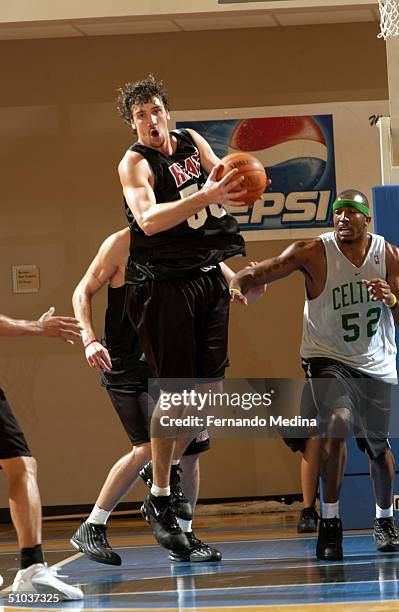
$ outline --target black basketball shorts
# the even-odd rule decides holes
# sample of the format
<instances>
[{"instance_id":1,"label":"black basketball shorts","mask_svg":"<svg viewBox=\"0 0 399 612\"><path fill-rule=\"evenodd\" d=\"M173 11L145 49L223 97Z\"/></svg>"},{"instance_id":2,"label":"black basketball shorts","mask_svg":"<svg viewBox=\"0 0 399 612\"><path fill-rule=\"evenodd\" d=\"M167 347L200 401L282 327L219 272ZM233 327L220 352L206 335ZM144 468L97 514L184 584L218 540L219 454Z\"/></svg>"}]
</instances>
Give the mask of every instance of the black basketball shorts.
<instances>
[{"instance_id":1,"label":"black basketball shorts","mask_svg":"<svg viewBox=\"0 0 399 612\"><path fill-rule=\"evenodd\" d=\"M0 459L9 459L21 456L31 456L31 453L24 435L20 426L10 406L2 389L0 389Z\"/></svg>"},{"instance_id":2,"label":"black basketball shorts","mask_svg":"<svg viewBox=\"0 0 399 612\"><path fill-rule=\"evenodd\" d=\"M205 379L218 380L222 379L228 362L227 351L229 305L230 299L228 287L219 266L210 270L192 272L189 277L160 280L149 280L142 284L129 286L127 300L127 312L138 335L140 343L154 377L161 379Z\"/></svg>"},{"instance_id":3,"label":"black basketball shorts","mask_svg":"<svg viewBox=\"0 0 399 612\"><path fill-rule=\"evenodd\" d=\"M391 384L369 376L341 362L327 358L313 358L303 361L308 380L304 388L301 401L301 413L311 413L313 409L319 416L320 435L326 436L330 417L334 410L342 408L349 411L354 434L359 448L368 454L371 459L375 459L384 453L390 448L388 438L391 409Z\"/></svg>"}]
</instances>

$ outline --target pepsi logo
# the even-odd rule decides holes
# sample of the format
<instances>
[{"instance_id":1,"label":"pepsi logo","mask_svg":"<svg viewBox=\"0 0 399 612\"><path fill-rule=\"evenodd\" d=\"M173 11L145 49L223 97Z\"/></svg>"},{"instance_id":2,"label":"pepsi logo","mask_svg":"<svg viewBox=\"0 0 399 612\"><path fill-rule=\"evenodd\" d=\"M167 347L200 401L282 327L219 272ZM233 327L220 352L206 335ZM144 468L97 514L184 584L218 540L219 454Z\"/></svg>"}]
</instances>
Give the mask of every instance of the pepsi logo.
<instances>
[{"instance_id":1,"label":"pepsi logo","mask_svg":"<svg viewBox=\"0 0 399 612\"><path fill-rule=\"evenodd\" d=\"M289 116L283 117L253 118L240 120L232 131L228 147L229 152L244 151L250 153L262 162L272 183L268 191L279 192L287 194L293 191L304 191L315 190L325 174L328 158L328 147L323 132L313 116Z\"/></svg>"},{"instance_id":2,"label":"pepsi logo","mask_svg":"<svg viewBox=\"0 0 399 612\"><path fill-rule=\"evenodd\" d=\"M220 159L229 153L248 152L261 161L272 183L252 208L232 208L228 211L234 215L242 230L256 232L256 239L270 234L270 230L287 231L286 237L304 237L303 230L332 227L332 212L331 205L334 200L336 191L333 115L325 114L236 119L205 120L186 122L177 127L189 127L199 132L209 143ZM292 232L298 228L298 234Z\"/></svg>"}]
</instances>

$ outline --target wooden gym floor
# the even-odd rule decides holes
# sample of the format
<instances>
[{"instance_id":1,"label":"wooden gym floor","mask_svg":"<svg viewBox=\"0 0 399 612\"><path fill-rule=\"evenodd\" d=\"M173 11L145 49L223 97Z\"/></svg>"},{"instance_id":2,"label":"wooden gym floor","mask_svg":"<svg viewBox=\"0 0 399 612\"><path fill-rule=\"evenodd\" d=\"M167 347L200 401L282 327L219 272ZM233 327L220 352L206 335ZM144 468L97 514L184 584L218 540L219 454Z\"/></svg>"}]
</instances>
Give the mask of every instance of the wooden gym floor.
<instances>
[{"instance_id":1,"label":"wooden gym floor","mask_svg":"<svg viewBox=\"0 0 399 612\"><path fill-rule=\"evenodd\" d=\"M44 521L44 546L48 565L60 567L59 574L68 575L67 581L81 585L85 593L85 601L37 606L31 605L29 609L96 610L192 611L211 612L228 610L253 612L283 610L291 612L395 611L399 610L399 553L382 554L375 550L370 532L346 532L344 543L344 561L329 563L317 561L314 554L316 541L314 535L298 535L295 528L296 512L275 512L267 514L201 517L195 523L196 534L202 539L219 547L224 555L222 563L187 564L170 562L165 551L156 546L146 525L139 517L110 519L108 537L113 547L117 549L123 560L122 567L113 567L92 562L74 550L69 543L69 538L80 523L80 519ZM17 606L8 604L8 589L18 568L18 555L13 527L4 524L0 528L0 571L4 579L0 612L27 609L27 604Z\"/></svg>"}]
</instances>

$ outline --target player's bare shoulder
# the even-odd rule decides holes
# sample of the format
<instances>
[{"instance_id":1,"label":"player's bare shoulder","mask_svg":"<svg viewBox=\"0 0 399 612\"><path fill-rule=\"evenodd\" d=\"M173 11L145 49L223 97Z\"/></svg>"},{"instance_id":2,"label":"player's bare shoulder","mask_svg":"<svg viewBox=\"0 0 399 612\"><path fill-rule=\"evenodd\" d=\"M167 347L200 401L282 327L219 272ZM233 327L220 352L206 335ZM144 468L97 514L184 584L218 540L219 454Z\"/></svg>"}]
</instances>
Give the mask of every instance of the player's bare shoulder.
<instances>
[{"instance_id":1,"label":"player's bare shoulder","mask_svg":"<svg viewBox=\"0 0 399 612\"><path fill-rule=\"evenodd\" d=\"M294 242L289 249L290 253L289 254L292 258L296 259L301 266L305 268L309 266L312 266L323 258L324 254L324 249L322 241L319 237L303 240Z\"/></svg>"},{"instance_id":2,"label":"player's bare shoulder","mask_svg":"<svg viewBox=\"0 0 399 612\"><path fill-rule=\"evenodd\" d=\"M219 163L220 161L214 152L207 140L194 130L187 128L187 131L190 135L194 143L198 150L200 156L201 164L207 173L210 173L213 167Z\"/></svg>"},{"instance_id":3,"label":"player's bare shoulder","mask_svg":"<svg viewBox=\"0 0 399 612\"><path fill-rule=\"evenodd\" d=\"M199 133L191 128L185 128L187 133L195 140L200 137Z\"/></svg>"},{"instance_id":4,"label":"player's bare shoulder","mask_svg":"<svg viewBox=\"0 0 399 612\"><path fill-rule=\"evenodd\" d=\"M386 241L385 244L385 251L386 267L388 275L394 272L399 275L399 249L397 246L390 243Z\"/></svg>"},{"instance_id":5,"label":"player's bare shoulder","mask_svg":"<svg viewBox=\"0 0 399 612\"><path fill-rule=\"evenodd\" d=\"M122 184L126 184L131 182L137 180L137 177L141 177L149 179L152 175L150 167L146 159L137 151L132 151L129 149L125 153L118 166L118 171Z\"/></svg>"},{"instance_id":6,"label":"player's bare shoulder","mask_svg":"<svg viewBox=\"0 0 399 612\"><path fill-rule=\"evenodd\" d=\"M386 241L385 240L385 244L386 254L396 260L399 261L399 247L390 243Z\"/></svg>"},{"instance_id":7,"label":"player's bare shoulder","mask_svg":"<svg viewBox=\"0 0 399 612\"><path fill-rule=\"evenodd\" d=\"M127 260L129 254L130 240L130 229L127 227L112 234L105 239L100 248L99 254L103 260L108 262L115 267L124 266Z\"/></svg>"},{"instance_id":8,"label":"player's bare shoulder","mask_svg":"<svg viewBox=\"0 0 399 612\"><path fill-rule=\"evenodd\" d=\"M186 128L186 132L190 135L195 144L201 152L201 150L205 148L206 150L210 146L208 142L196 131L191 128Z\"/></svg>"},{"instance_id":9,"label":"player's bare shoulder","mask_svg":"<svg viewBox=\"0 0 399 612\"><path fill-rule=\"evenodd\" d=\"M96 256L92 262L88 270L88 275L95 278L98 285L96 291L108 282L112 284L116 280L118 284L122 284L124 277L124 272L129 253L130 237L130 231L128 227L114 233L107 237L102 243Z\"/></svg>"},{"instance_id":10,"label":"player's bare shoulder","mask_svg":"<svg viewBox=\"0 0 399 612\"><path fill-rule=\"evenodd\" d=\"M324 255L325 251L324 245L322 240L320 237L316 237L303 242L307 243L305 245L306 252L307 251L311 257L319 258L320 256Z\"/></svg>"}]
</instances>

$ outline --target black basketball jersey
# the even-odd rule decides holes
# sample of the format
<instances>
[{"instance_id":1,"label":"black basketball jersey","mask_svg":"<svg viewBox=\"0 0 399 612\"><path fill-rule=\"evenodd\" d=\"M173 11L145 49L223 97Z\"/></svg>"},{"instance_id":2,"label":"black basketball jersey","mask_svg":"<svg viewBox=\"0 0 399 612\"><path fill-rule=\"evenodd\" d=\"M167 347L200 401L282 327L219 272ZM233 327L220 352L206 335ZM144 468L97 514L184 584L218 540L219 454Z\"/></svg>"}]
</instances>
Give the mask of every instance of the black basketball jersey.
<instances>
[{"instance_id":1,"label":"black basketball jersey","mask_svg":"<svg viewBox=\"0 0 399 612\"><path fill-rule=\"evenodd\" d=\"M216 203L208 206L177 226L151 236L146 236L137 223L125 199L125 210L132 236L129 259L126 269L126 282L130 284L138 284L148 279L157 279L179 277L189 275L190 271L217 264L235 255L245 255L245 247L243 238L239 233L238 224L234 217L226 212L222 206ZM154 178L154 193L158 204L175 201L194 193L202 187L206 180L205 172L201 165L199 152L192 138L187 130L175 130L170 133L177 138L176 150L170 157L157 150L136 143L128 149L139 153L149 162Z\"/></svg>"},{"instance_id":2,"label":"black basketball jersey","mask_svg":"<svg viewBox=\"0 0 399 612\"><path fill-rule=\"evenodd\" d=\"M101 372L101 384L108 388L126 392L142 390L151 374L142 352L137 336L125 310L126 285L116 288L108 287L108 306L106 311L104 332L101 342L110 353L112 364L112 369L111 373Z\"/></svg>"}]
</instances>

